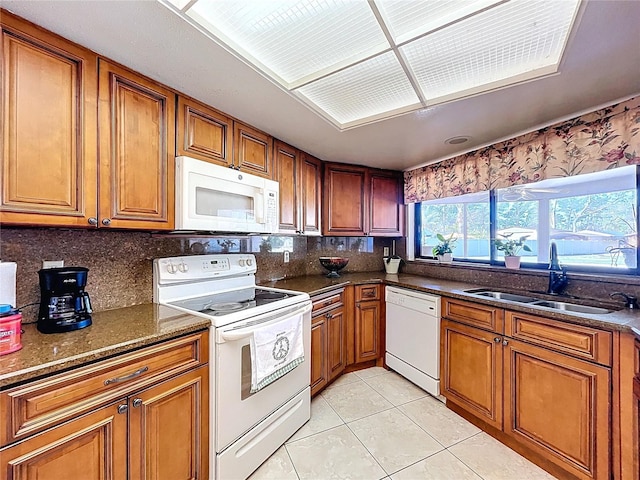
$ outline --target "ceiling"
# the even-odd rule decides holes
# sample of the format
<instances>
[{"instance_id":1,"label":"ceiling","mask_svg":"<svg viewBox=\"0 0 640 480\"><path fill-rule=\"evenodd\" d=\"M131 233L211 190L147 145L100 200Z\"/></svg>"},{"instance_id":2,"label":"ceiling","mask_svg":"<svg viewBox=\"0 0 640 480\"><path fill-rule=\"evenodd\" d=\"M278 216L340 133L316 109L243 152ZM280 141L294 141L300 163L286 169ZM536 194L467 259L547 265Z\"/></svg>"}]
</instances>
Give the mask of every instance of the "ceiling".
<instances>
[{"instance_id":1,"label":"ceiling","mask_svg":"<svg viewBox=\"0 0 640 480\"><path fill-rule=\"evenodd\" d=\"M103 1L48 0L44 1L2 0L2 7L14 13L212 106L324 160L352 163L384 168L407 169L454 156L576 115L610 103L640 94L640 29L636 26L640 13L640 1L616 0L585 0L578 17L577 27L571 36L557 74L430 107L354 128L342 131L270 80L220 46L155 0ZM445 140L460 136L471 137L466 143L450 145Z\"/></svg>"}]
</instances>

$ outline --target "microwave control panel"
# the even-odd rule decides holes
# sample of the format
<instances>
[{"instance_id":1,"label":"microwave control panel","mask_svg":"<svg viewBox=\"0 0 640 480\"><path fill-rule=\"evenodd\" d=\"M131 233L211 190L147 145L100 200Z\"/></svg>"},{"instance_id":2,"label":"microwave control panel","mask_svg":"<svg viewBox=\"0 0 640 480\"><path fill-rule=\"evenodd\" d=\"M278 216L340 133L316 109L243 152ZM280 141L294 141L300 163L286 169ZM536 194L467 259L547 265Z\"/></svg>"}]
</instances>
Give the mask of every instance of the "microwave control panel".
<instances>
[{"instance_id":1,"label":"microwave control panel","mask_svg":"<svg viewBox=\"0 0 640 480\"><path fill-rule=\"evenodd\" d=\"M266 203L267 203L266 207L267 213L267 223L273 225L278 223L277 219L278 213L278 205L277 196L276 192L269 191L266 196L267 198Z\"/></svg>"}]
</instances>

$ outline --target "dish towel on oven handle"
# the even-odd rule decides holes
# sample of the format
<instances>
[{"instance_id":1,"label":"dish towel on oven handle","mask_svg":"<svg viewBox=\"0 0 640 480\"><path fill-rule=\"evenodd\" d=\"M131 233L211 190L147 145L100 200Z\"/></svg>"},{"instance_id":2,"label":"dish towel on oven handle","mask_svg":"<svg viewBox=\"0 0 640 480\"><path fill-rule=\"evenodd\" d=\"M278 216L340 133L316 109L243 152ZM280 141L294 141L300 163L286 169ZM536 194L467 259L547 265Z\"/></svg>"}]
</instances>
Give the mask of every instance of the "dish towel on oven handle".
<instances>
[{"instance_id":1,"label":"dish towel on oven handle","mask_svg":"<svg viewBox=\"0 0 640 480\"><path fill-rule=\"evenodd\" d=\"M299 314L271 325L256 329L250 339L251 363L252 372L251 381L251 393L256 392L288 373L304 361L303 324L303 315Z\"/></svg>"}]
</instances>

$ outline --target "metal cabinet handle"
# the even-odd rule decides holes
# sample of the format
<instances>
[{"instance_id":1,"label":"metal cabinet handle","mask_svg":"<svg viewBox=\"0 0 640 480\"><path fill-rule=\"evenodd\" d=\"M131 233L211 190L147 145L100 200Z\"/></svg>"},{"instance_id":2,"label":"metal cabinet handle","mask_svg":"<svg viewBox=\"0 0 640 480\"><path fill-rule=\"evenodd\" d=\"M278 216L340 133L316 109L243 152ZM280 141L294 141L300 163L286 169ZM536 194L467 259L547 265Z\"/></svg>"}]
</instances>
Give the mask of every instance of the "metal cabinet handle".
<instances>
[{"instance_id":1,"label":"metal cabinet handle","mask_svg":"<svg viewBox=\"0 0 640 480\"><path fill-rule=\"evenodd\" d=\"M493 340L495 341L493 342L500 343L502 339L500 337L496 337Z\"/></svg>"},{"instance_id":2,"label":"metal cabinet handle","mask_svg":"<svg viewBox=\"0 0 640 480\"><path fill-rule=\"evenodd\" d=\"M97 218L93 217L89 217L88 220L88 224L94 226L95 226L99 223L98 222Z\"/></svg>"},{"instance_id":3,"label":"metal cabinet handle","mask_svg":"<svg viewBox=\"0 0 640 480\"><path fill-rule=\"evenodd\" d=\"M363 291L362 297L375 297L375 292L374 290L371 290L367 291Z\"/></svg>"},{"instance_id":4,"label":"metal cabinet handle","mask_svg":"<svg viewBox=\"0 0 640 480\"><path fill-rule=\"evenodd\" d=\"M502 343L505 347L506 346L508 345L508 340L506 339L504 339Z\"/></svg>"},{"instance_id":5,"label":"metal cabinet handle","mask_svg":"<svg viewBox=\"0 0 640 480\"><path fill-rule=\"evenodd\" d=\"M143 401L141 398L135 398L132 403L134 408L138 408L142 405Z\"/></svg>"},{"instance_id":6,"label":"metal cabinet handle","mask_svg":"<svg viewBox=\"0 0 640 480\"><path fill-rule=\"evenodd\" d=\"M128 410L128 405L126 404L122 404L117 406L117 413L119 414L123 414L127 412Z\"/></svg>"},{"instance_id":7,"label":"metal cabinet handle","mask_svg":"<svg viewBox=\"0 0 640 480\"><path fill-rule=\"evenodd\" d=\"M145 366L135 371L130 374L120 377L116 377L111 379L104 380L104 386L109 385L114 383L118 383L132 379L144 373L149 370L149 366Z\"/></svg>"},{"instance_id":8,"label":"metal cabinet handle","mask_svg":"<svg viewBox=\"0 0 640 480\"><path fill-rule=\"evenodd\" d=\"M111 223L111 219L107 218L103 218L101 223L105 226L109 226Z\"/></svg>"}]
</instances>

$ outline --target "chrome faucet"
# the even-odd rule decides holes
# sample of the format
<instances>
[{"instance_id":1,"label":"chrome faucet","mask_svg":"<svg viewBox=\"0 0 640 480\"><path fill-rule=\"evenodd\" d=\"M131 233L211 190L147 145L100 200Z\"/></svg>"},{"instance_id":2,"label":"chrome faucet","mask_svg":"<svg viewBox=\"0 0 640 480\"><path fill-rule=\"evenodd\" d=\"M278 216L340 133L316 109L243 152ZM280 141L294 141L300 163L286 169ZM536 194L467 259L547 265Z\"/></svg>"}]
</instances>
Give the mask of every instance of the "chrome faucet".
<instances>
[{"instance_id":1,"label":"chrome faucet","mask_svg":"<svg viewBox=\"0 0 640 480\"><path fill-rule=\"evenodd\" d=\"M551 242L550 249L549 280L547 292L548 294L561 295L567 287L568 283L568 279L566 274L566 270L564 267L560 267L558 260L557 248L555 242Z\"/></svg>"}]
</instances>

